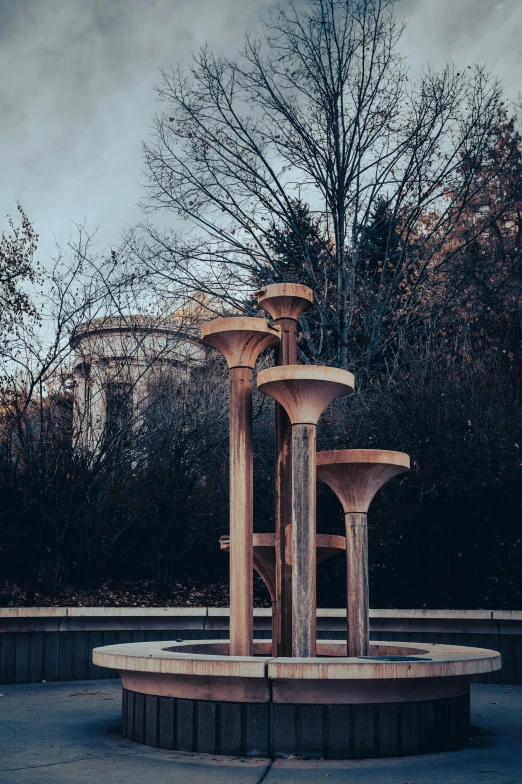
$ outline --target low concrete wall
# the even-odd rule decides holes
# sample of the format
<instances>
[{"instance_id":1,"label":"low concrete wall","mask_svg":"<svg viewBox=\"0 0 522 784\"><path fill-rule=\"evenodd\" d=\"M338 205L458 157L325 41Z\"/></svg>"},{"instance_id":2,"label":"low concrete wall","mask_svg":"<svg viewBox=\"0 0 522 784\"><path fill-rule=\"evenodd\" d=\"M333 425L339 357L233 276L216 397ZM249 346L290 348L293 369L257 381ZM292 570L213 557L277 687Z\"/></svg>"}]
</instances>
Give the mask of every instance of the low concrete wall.
<instances>
[{"instance_id":1,"label":"low concrete wall","mask_svg":"<svg viewBox=\"0 0 522 784\"><path fill-rule=\"evenodd\" d=\"M118 677L115 671L92 665L92 648L119 643L185 639L212 639L228 637L228 609L211 608L0 608L0 684L111 678ZM476 679L485 682L512 684L522 684L522 611L386 610L370 610L371 639L376 640L454 644L496 650L502 654L502 670ZM342 640L345 635L345 615L343 610L319 609L318 614L318 637ZM270 638L271 610L254 610L254 628L256 638Z\"/></svg>"}]
</instances>

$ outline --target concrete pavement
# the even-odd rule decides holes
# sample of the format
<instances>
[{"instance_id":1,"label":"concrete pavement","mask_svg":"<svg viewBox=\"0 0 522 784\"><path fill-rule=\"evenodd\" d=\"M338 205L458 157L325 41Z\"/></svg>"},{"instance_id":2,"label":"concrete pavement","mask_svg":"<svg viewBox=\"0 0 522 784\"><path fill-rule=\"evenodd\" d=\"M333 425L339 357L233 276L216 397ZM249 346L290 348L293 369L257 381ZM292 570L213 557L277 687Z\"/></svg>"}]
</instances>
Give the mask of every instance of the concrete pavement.
<instances>
[{"instance_id":1,"label":"concrete pavement","mask_svg":"<svg viewBox=\"0 0 522 784\"><path fill-rule=\"evenodd\" d=\"M476 685L472 687L472 707L473 739L471 746L461 751L397 759L354 761L325 761L277 760L232 758L164 751L136 744L120 737L120 681L70 682L0 686L0 783L8 784L83 784L87 782L100 784L236 784L317 784L322 781L331 784L504 784L520 784L522 780L522 686Z\"/></svg>"}]
</instances>

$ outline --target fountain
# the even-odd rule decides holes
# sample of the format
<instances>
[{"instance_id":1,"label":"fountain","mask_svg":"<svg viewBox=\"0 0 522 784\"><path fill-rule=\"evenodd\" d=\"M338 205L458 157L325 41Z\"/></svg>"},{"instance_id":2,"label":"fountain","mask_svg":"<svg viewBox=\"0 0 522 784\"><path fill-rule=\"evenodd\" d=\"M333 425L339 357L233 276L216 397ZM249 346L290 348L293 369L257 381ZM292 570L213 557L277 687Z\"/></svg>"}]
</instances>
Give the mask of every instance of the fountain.
<instances>
[{"instance_id":1,"label":"fountain","mask_svg":"<svg viewBox=\"0 0 522 784\"><path fill-rule=\"evenodd\" d=\"M367 511L374 496L386 481L409 469L409 457L405 453L375 450L345 450L316 452L316 425L324 409L335 399L353 392L353 374L336 368L297 365L296 321L312 302L312 291L297 284L272 284L258 292L258 306L272 316L273 326L262 318L224 317L203 325L202 341L225 355L230 373L230 536L220 538L221 549L230 552L230 641L217 640L128 643L93 649L93 660L96 665L117 669L123 681L122 732L128 739L162 748L245 756L299 756L305 758L361 758L409 755L455 748L468 742L470 685L472 676L500 669L500 654L491 650L435 644L369 641ZM276 400L276 533L253 534L252 453L252 376L255 363L262 350L276 346L276 366L258 372L258 390ZM347 553L347 641L316 640L316 564L341 550ZM327 484L337 496L344 510L346 537L316 533L316 477ZM268 586L273 606L273 640L253 640L253 571L254 567Z\"/></svg>"}]
</instances>

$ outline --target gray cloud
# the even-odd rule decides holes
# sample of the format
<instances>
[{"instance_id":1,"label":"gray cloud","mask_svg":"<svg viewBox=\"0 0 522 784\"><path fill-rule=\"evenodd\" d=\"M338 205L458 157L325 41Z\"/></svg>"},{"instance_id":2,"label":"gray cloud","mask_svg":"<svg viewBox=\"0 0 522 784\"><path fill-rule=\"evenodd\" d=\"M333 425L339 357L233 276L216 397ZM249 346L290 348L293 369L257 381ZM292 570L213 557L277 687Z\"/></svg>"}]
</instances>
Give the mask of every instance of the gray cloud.
<instances>
[{"instance_id":1,"label":"gray cloud","mask_svg":"<svg viewBox=\"0 0 522 784\"><path fill-rule=\"evenodd\" d=\"M158 68L189 59L191 53L207 40L218 51L232 51L243 30L256 22L260 11L269 5L262 0L60 0L3 0L0 4L0 82L1 152L0 217L15 213L17 201L22 204L39 229L42 259L54 248L53 233L62 243L68 239L71 221L82 222L86 215L89 228L99 227L99 244L117 243L121 226L134 223L141 215L136 205L141 195L139 183L141 159L140 139L146 136L156 108L153 87L159 81Z\"/></svg>"},{"instance_id":2,"label":"gray cloud","mask_svg":"<svg viewBox=\"0 0 522 784\"><path fill-rule=\"evenodd\" d=\"M15 0L0 0L0 130L1 136L0 227L5 226L4 215L15 213L19 201L34 221L41 236L40 250L42 261L53 250L54 236L66 243L72 221L81 222L86 216L88 228L99 226L99 245L117 244L121 228L139 221L141 139L146 136L155 111L154 86L158 81L158 67L189 59L191 52L207 40L213 49L230 54L239 45L244 29L255 27L259 14L273 4L267 0ZM518 41L522 20L522 0L402 0L402 10L409 23L403 44L415 70L427 59L437 63L449 58L464 62L484 61L503 78L508 94L517 95L522 46Z\"/></svg>"},{"instance_id":3,"label":"gray cloud","mask_svg":"<svg viewBox=\"0 0 522 784\"><path fill-rule=\"evenodd\" d=\"M522 28L522 0L401 0L400 7L408 25L404 39L404 47L410 58L413 67L417 68L428 60L437 64L450 59L461 65L479 63L484 64L502 79L508 96L515 100L520 88L520 77L522 69L522 46L520 42L520 32Z\"/></svg>"}]
</instances>

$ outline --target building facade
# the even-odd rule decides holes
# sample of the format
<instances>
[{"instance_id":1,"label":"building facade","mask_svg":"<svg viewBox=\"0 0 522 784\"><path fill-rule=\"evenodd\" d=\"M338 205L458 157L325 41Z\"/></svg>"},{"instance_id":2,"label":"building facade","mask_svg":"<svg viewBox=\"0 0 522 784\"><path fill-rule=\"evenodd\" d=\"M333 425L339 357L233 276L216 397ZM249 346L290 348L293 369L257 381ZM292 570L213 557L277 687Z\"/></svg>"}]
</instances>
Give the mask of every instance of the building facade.
<instances>
[{"instance_id":1,"label":"building facade","mask_svg":"<svg viewBox=\"0 0 522 784\"><path fill-rule=\"evenodd\" d=\"M73 375L74 389L73 437L76 447L96 452L105 440L109 440L124 432L128 434L139 425L141 413L146 409L151 382L168 367L178 374L185 374L205 357L197 339L196 330L183 324L183 320L176 318L160 318L132 315L94 319L79 326L71 337L71 345L74 349Z\"/></svg>"}]
</instances>

